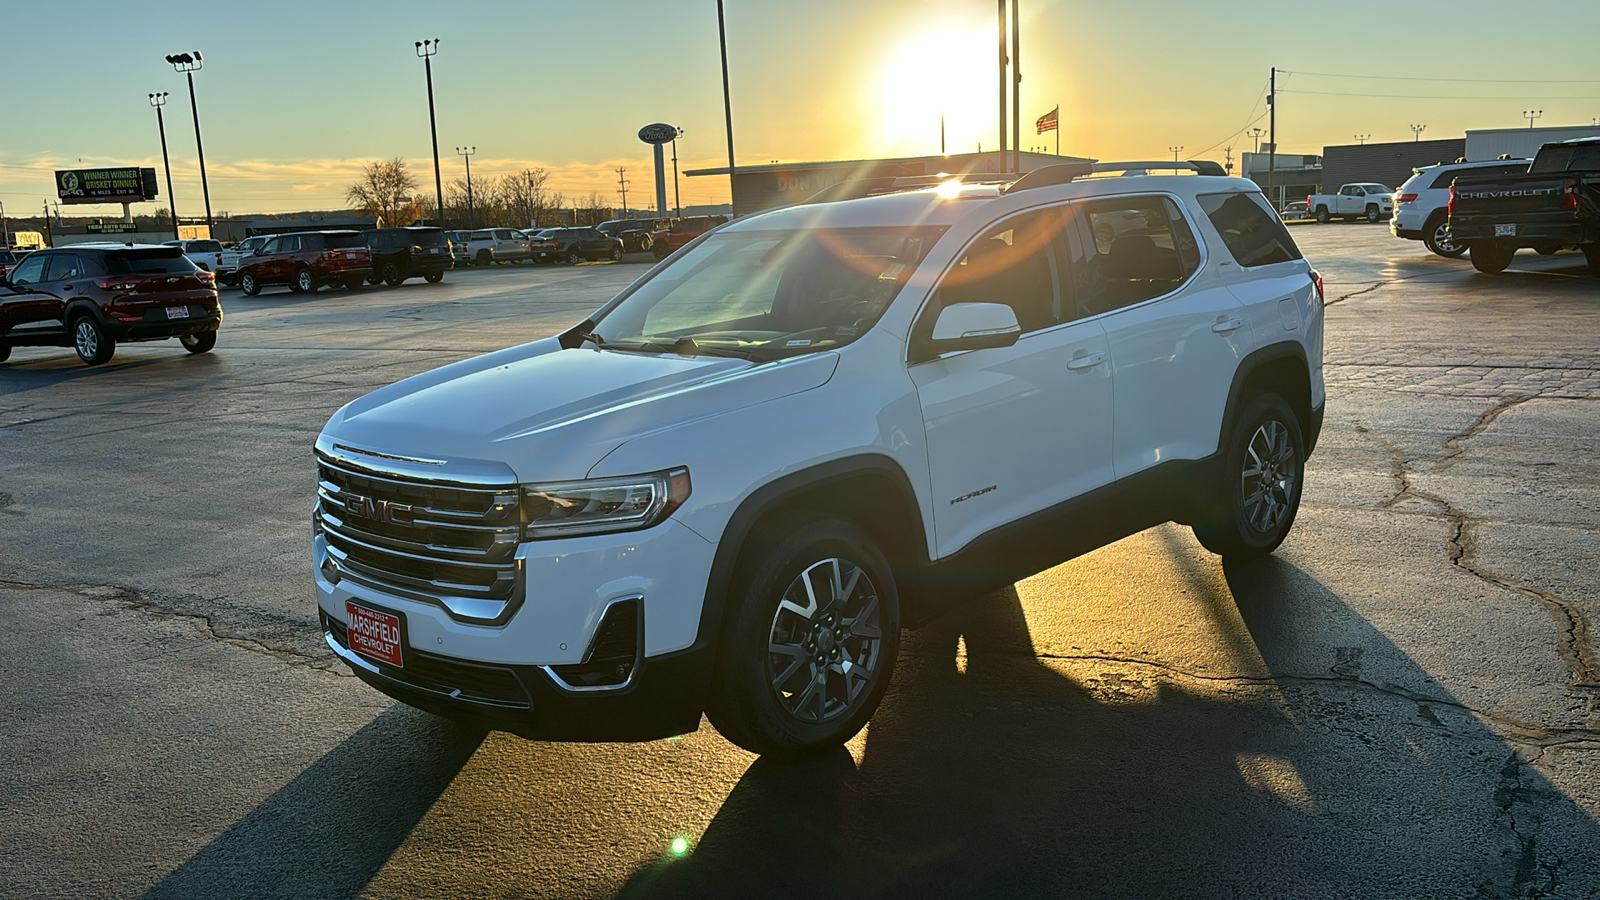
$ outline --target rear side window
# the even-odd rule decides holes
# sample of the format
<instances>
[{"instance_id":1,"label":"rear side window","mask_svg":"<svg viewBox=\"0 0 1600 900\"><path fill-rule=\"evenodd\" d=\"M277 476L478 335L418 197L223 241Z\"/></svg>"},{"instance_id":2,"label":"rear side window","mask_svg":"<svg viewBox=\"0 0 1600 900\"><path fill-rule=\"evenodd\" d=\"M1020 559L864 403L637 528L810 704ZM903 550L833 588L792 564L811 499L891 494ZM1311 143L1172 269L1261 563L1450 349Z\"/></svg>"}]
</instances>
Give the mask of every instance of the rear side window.
<instances>
[{"instance_id":1,"label":"rear side window","mask_svg":"<svg viewBox=\"0 0 1600 900\"><path fill-rule=\"evenodd\" d=\"M1162 296L1175 290L1197 270L1200 260L1191 230L1169 199L1159 195L1107 198L1083 203L1080 211L1082 224L1088 228L1091 253L1086 254L1080 298L1084 315L1094 315Z\"/></svg>"},{"instance_id":2,"label":"rear side window","mask_svg":"<svg viewBox=\"0 0 1600 900\"><path fill-rule=\"evenodd\" d=\"M45 280L51 282L68 280L82 277L82 267L77 256L72 254L60 254L50 257L48 271Z\"/></svg>"},{"instance_id":3,"label":"rear side window","mask_svg":"<svg viewBox=\"0 0 1600 900\"><path fill-rule=\"evenodd\" d=\"M1201 194L1197 199L1236 262L1245 268L1301 259L1301 255L1282 222L1267 206L1264 199L1255 193Z\"/></svg>"},{"instance_id":4,"label":"rear side window","mask_svg":"<svg viewBox=\"0 0 1600 900\"><path fill-rule=\"evenodd\" d=\"M110 275L141 275L184 274L196 271L195 266L176 248L138 249L108 252L103 261Z\"/></svg>"}]
</instances>

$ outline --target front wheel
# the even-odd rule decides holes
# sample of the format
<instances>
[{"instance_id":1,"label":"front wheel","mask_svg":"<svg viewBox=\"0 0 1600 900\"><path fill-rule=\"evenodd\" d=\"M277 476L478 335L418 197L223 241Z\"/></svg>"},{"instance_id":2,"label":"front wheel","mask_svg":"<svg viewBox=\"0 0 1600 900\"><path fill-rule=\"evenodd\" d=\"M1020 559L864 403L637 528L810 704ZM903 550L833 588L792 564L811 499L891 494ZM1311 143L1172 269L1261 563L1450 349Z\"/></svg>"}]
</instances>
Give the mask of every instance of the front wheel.
<instances>
[{"instance_id":1,"label":"front wheel","mask_svg":"<svg viewBox=\"0 0 1600 900\"><path fill-rule=\"evenodd\" d=\"M756 753L791 756L824 751L846 742L863 728L887 689L898 649L900 618L897 590L891 566L870 535L851 523L824 517L800 517L776 523L752 537L751 557L741 561L738 586L728 600L735 605L721 642L715 684L707 715L718 731L735 744Z\"/></svg>"},{"instance_id":2,"label":"front wheel","mask_svg":"<svg viewBox=\"0 0 1600 900\"><path fill-rule=\"evenodd\" d=\"M652 252L655 259L659 261L666 259L671 252L670 248L663 242L658 242L653 245Z\"/></svg>"},{"instance_id":3,"label":"front wheel","mask_svg":"<svg viewBox=\"0 0 1600 900\"><path fill-rule=\"evenodd\" d=\"M0 342L0 362L4 362L9 358L11 351L11 347L8 343Z\"/></svg>"},{"instance_id":4,"label":"front wheel","mask_svg":"<svg viewBox=\"0 0 1600 900\"><path fill-rule=\"evenodd\" d=\"M642 252L647 252L651 250L653 242L651 236L647 234L641 236L638 241L638 250Z\"/></svg>"},{"instance_id":5,"label":"front wheel","mask_svg":"<svg viewBox=\"0 0 1600 900\"><path fill-rule=\"evenodd\" d=\"M1504 271L1510 265L1515 253L1515 248L1491 243L1478 243L1470 246L1470 261L1475 269L1486 274L1497 274Z\"/></svg>"},{"instance_id":6,"label":"front wheel","mask_svg":"<svg viewBox=\"0 0 1600 900\"><path fill-rule=\"evenodd\" d=\"M426 274L424 278L427 283L436 284L442 281L444 277L444 273L441 271Z\"/></svg>"},{"instance_id":7,"label":"front wheel","mask_svg":"<svg viewBox=\"0 0 1600 900\"><path fill-rule=\"evenodd\" d=\"M1228 440L1224 455L1223 481L1217 503L1209 513L1191 527L1202 546L1228 560L1248 559L1268 555L1280 545L1295 520L1302 491L1305 461L1300 423L1283 399L1276 394L1268 393L1257 396L1244 408Z\"/></svg>"},{"instance_id":8,"label":"front wheel","mask_svg":"<svg viewBox=\"0 0 1600 900\"><path fill-rule=\"evenodd\" d=\"M76 320L73 326L74 348L82 363L92 366L103 364L111 358L116 346L91 315L83 315Z\"/></svg>"},{"instance_id":9,"label":"front wheel","mask_svg":"<svg viewBox=\"0 0 1600 900\"><path fill-rule=\"evenodd\" d=\"M566 262L571 265L577 265L582 262L584 258L578 249L574 246L567 254L565 258Z\"/></svg>"},{"instance_id":10,"label":"front wheel","mask_svg":"<svg viewBox=\"0 0 1600 900\"><path fill-rule=\"evenodd\" d=\"M240 273L239 280L239 285L242 292L248 296L255 296L259 294L260 290L260 285L252 272L247 270Z\"/></svg>"},{"instance_id":11,"label":"front wheel","mask_svg":"<svg viewBox=\"0 0 1600 900\"><path fill-rule=\"evenodd\" d=\"M213 330L180 336L179 340L184 349L192 354L199 354L208 352L215 346L217 333Z\"/></svg>"},{"instance_id":12,"label":"front wheel","mask_svg":"<svg viewBox=\"0 0 1600 900\"><path fill-rule=\"evenodd\" d=\"M619 261L622 259L623 253L621 246L613 246L609 256L613 262Z\"/></svg>"},{"instance_id":13,"label":"front wheel","mask_svg":"<svg viewBox=\"0 0 1600 900\"><path fill-rule=\"evenodd\" d=\"M1376 223L1380 221L1381 214L1378 205L1368 205L1365 210L1365 214L1366 220L1370 223Z\"/></svg>"},{"instance_id":14,"label":"front wheel","mask_svg":"<svg viewBox=\"0 0 1600 900\"><path fill-rule=\"evenodd\" d=\"M1447 216L1440 215L1431 220L1424 228L1423 240L1426 247L1432 252L1445 258L1457 258L1466 253L1467 249L1464 245L1456 244L1451 240L1449 228L1449 221Z\"/></svg>"}]
</instances>

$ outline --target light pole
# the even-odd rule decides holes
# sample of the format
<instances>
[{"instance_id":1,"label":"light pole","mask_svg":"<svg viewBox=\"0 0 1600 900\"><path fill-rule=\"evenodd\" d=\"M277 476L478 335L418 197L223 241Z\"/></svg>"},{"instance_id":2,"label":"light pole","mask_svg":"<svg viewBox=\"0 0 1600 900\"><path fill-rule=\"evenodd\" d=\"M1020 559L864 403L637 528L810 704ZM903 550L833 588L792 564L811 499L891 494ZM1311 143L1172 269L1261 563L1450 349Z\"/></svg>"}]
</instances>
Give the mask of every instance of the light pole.
<instances>
[{"instance_id":1,"label":"light pole","mask_svg":"<svg viewBox=\"0 0 1600 900\"><path fill-rule=\"evenodd\" d=\"M468 207L468 228L475 228L475 215L470 168L470 156L476 154L476 147L457 147L456 152L465 158L466 162L467 193Z\"/></svg>"},{"instance_id":2,"label":"light pole","mask_svg":"<svg viewBox=\"0 0 1600 900\"><path fill-rule=\"evenodd\" d=\"M188 82L197 146L197 151L200 169L208 232L212 229L213 223L203 151L193 79L193 73L203 68L203 54L197 50L192 53L183 53L166 56L166 61L174 67L175 71L185 74Z\"/></svg>"},{"instance_id":3,"label":"light pole","mask_svg":"<svg viewBox=\"0 0 1600 900\"><path fill-rule=\"evenodd\" d=\"M1266 130L1256 127L1250 130L1249 134L1254 140L1254 153L1259 153L1259 141L1260 137L1266 134Z\"/></svg>"},{"instance_id":4,"label":"light pole","mask_svg":"<svg viewBox=\"0 0 1600 900\"><path fill-rule=\"evenodd\" d=\"M676 217L681 219L681 202L679 194L678 173L678 159L676 153L676 141L677 137L681 137L686 131L679 126L676 130L676 135L672 141L673 151L674 196L675 210Z\"/></svg>"},{"instance_id":5,"label":"light pole","mask_svg":"<svg viewBox=\"0 0 1600 900\"><path fill-rule=\"evenodd\" d=\"M1371 133L1363 135L1361 134L1352 135L1357 142L1358 146L1363 145L1365 141L1371 139Z\"/></svg>"},{"instance_id":6,"label":"light pole","mask_svg":"<svg viewBox=\"0 0 1600 900\"><path fill-rule=\"evenodd\" d=\"M1420 142L1420 134L1427 128L1426 124L1413 124L1409 126L1414 134L1414 142Z\"/></svg>"},{"instance_id":7,"label":"light pole","mask_svg":"<svg viewBox=\"0 0 1600 900\"><path fill-rule=\"evenodd\" d=\"M162 109L168 96L168 92L148 93L148 100L151 106L155 108L158 116L158 125L163 153L163 161L168 191L169 212L172 222L174 239L179 239L178 224L175 206L175 197L173 191L167 145L164 129L164 119Z\"/></svg>"},{"instance_id":8,"label":"light pole","mask_svg":"<svg viewBox=\"0 0 1600 900\"><path fill-rule=\"evenodd\" d=\"M1534 120L1542 116L1544 110L1531 110L1523 112L1523 116L1529 120L1530 131L1534 126Z\"/></svg>"},{"instance_id":9,"label":"light pole","mask_svg":"<svg viewBox=\"0 0 1600 900\"><path fill-rule=\"evenodd\" d=\"M438 52L439 38L429 41L414 42L417 56L424 60L428 96L433 155L436 179L436 214L439 228L446 228L444 209L442 198L442 179L438 147L433 88L431 76L431 57Z\"/></svg>"},{"instance_id":10,"label":"light pole","mask_svg":"<svg viewBox=\"0 0 1600 900\"><path fill-rule=\"evenodd\" d=\"M4 203L0 200L0 251L2 251L10 249L10 242L5 225L5 220Z\"/></svg>"},{"instance_id":11,"label":"light pole","mask_svg":"<svg viewBox=\"0 0 1600 900\"><path fill-rule=\"evenodd\" d=\"M730 181L730 204L733 208L734 215L738 214L736 199L735 176L734 143L731 121L731 103L726 44L726 38L723 0L717 0L717 5L721 59L728 155L728 166Z\"/></svg>"},{"instance_id":12,"label":"light pole","mask_svg":"<svg viewBox=\"0 0 1600 900\"><path fill-rule=\"evenodd\" d=\"M1173 158L1176 163L1179 159L1179 155L1183 148L1182 144L1177 146L1169 146L1169 151L1173 153Z\"/></svg>"}]
</instances>

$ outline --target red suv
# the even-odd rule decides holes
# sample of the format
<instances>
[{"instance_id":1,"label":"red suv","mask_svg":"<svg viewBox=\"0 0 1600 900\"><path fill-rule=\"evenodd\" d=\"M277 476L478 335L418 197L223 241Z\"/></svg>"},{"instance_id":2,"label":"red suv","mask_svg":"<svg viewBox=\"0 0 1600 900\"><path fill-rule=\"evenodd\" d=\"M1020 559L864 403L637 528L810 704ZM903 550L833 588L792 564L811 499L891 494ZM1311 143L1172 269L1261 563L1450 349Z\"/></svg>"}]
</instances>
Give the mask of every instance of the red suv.
<instances>
[{"instance_id":1,"label":"red suv","mask_svg":"<svg viewBox=\"0 0 1600 900\"><path fill-rule=\"evenodd\" d=\"M110 359L118 342L154 341L177 337L189 353L203 353L213 349L222 314L213 274L198 270L178 246L89 243L30 253L0 281L0 361L7 359L13 346L73 346L83 363L96 366Z\"/></svg>"},{"instance_id":2,"label":"red suv","mask_svg":"<svg viewBox=\"0 0 1600 900\"><path fill-rule=\"evenodd\" d=\"M296 293L310 293L321 287L354 289L366 281L371 273L372 264L365 236L356 231L322 231L279 235L271 238L253 254L240 259L237 277L239 286L246 295L255 296L265 285L284 284Z\"/></svg>"},{"instance_id":3,"label":"red suv","mask_svg":"<svg viewBox=\"0 0 1600 900\"><path fill-rule=\"evenodd\" d=\"M655 232L651 237L651 250L657 260L665 259L670 254L711 229L726 223L729 217L717 215L715 216L695 216L682 218L669 229Z\"/></svg>"}]
</instances>

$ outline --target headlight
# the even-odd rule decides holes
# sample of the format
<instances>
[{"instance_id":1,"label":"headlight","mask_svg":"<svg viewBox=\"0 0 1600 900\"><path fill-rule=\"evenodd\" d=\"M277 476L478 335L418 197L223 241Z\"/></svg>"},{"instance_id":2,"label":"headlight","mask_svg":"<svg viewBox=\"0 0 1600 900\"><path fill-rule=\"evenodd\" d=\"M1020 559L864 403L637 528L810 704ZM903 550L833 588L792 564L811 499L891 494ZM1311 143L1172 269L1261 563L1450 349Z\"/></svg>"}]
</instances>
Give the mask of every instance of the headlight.
<instances>
[{"instance_id":1,"label":"headlight","mask_svg":"<svg viewBox=\"0 0 1600 900\"><path fill-rule=\"evenodd\" d=\"M528 540L636 530L650 527L665 519L689 497L691 488L688 469L681 468L652 474L522 486L523 537Z\"/></svg>"}]
</instances>

